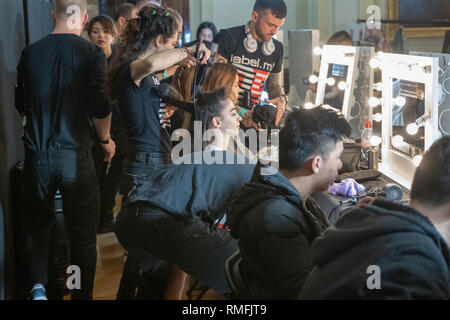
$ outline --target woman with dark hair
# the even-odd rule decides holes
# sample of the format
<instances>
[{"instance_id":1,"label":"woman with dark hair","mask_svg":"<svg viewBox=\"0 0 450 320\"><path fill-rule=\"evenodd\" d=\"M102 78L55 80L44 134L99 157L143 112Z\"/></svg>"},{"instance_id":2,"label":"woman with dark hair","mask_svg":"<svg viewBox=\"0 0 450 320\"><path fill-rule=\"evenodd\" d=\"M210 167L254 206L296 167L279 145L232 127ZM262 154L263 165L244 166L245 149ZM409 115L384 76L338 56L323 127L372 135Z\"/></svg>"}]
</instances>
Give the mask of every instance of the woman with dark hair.
<instances>
[{"instance_id":1,"label":"woman with dark hair","mask_svg":"<svg viewBox=\"0 0 450 320\"><path fill-rule=\"evenodd\" d=\"M197 30L197 32L196 37L197 35L196 41L201 43L204 41L213 42L215 37L217 34L217 29L215 25L211 22L205 21L200 24Z\"/></svg>"},{"instance_id":2,"label":"woman with dark hair","mask_svg":"<svg viewBox=\"0 0 450 320\"><path fill-rule=\"evenodd\" d=\"M158 277L150 275L145 282L147 287L152 289L155 298L155 290L161 290L156 297L160 299L164 292L160 287L161 282L168 283L165 298L179 299L183 293L184 279L183 271L222 294L231 293L225 275L225 262L236 250L236 244L227 230L214 227L214 221L221 218L225 212L228 201L234 189L244 183L249 181L254 169L253 165L238 155L225 151L223 140L220 136L238 131L240 119L226 90L222 89L213 92L199 94L195 119L202 122L202 136L208 129L216 130L215 139L206 145L211 151L197 152L185 155L178 164L169 164L156 172L141 179L139 188L130 193L129 200L117 217L116 234L120 242L129 253L139 261L139 265L143 271L154 270L156 265L161 270L166 265L166 273ZM210 162L205 159L209 156L217 156L223 159L235 159L232 163ZM168 265L174 265L171 275L167 278Z\"/></svg>"},{"instance_id":3,"label":"woman with dark hair","mask_svg":"<svg viewBox=\"0 0 450 320\"><path fill-rule=\"evenodd\" d=\"M87 32L91 42L104 50L107 59L111 58L112 52L112 46L115 40L117 32L113 21L110 17L101 15L93 18L88 25Z\"/></svg>"},{"instance_id":4,"label":"woman with dark hair","mask_svg":"<svg viewBox=\"0 0 450 320\"><path fill-rule=\"evenodd\" d=\"M185 45L188 46L194 45L198 43L202 43L205 41L210 42L208 43L213 43L216 36L218 32L216 27L212 22L206 21L201 23L197 29L196 38L196 40L189 43Z\"/></svg>"},{"instance_id":5,"label":"woman with dark hair","mask_svg":"<svg viewBox=\"0 0 450 320\"><path fill-rule=\"evenodd\" d=\"M109 164L104 162L104 153L99 142L95 143L92 149L96 171L100 194L100 216L97 233L107 233L113 231L114 218L113 211L115 201L115 197L119 188L122 172L123 163L125 156L126 144L125 129L121 120L120 115L117 109L117 103L111 101L112 110L111 135L116 145L116 152L114 157ZM109 62L112 55L112 46L116 38L117 33L113 20L107 16L100 15L93 18L86 29L91 42L101 48L102 48Z\"/></svg>"},{"instance_id":6,"label":"woman with dark hair","mask_svg":"<svg viewBox=\"0 0 450 320\"><path fill-rule=\"evenodd\" d=\"M108 74L108 86L110 95L117 98L121 113L128 129L127 133L129 145L124 165L124 184L122 190L126 195L134 183L134 179L139 176L155 170L158 165L170 162L170 154L172 147L170 136L165 126L161 125L165 107L161 105L161 99L154 90L160 84L155 72L173 66L195 52L196 47L174 49L178 45L182 30L182 19L175 10L152 6L145 6L138 14L138 19L131 20L123 36L123 40L112 58ZM201 63L206 63L210 56L210 52L203 44L200 49L205 53Z\"/></svg>"},{"instance_id":7,"label":"woman with dark hair","mask_svg":"<svg viewBox=\"0 0 450 320\"><path fill-rule=\"evenodd\" d=\"M130 20L109 65L107 87L110 96L117 99L122 117L127 128L128 147L127 154L123 167L123 174L121 186L121 192L126 198L130 190L136 185L139 178L155 171L162 166L171 162L170 154L172 147L170 136L165 122L166 107L154 90L160 85L156 72L170 67L187 58L196 51L196 46L175 49L179 42L182 32L182 19L176 10L153 6L145 6L139 11L137 19ZM133 296L137 278L133 279L136 272L127 267L128 261L124 270L118 295L118 299L125 299ZM211 52L203 45L199 48L204 54L200 63L204 64L209 59Z\"/></svg>"}]
</instances>

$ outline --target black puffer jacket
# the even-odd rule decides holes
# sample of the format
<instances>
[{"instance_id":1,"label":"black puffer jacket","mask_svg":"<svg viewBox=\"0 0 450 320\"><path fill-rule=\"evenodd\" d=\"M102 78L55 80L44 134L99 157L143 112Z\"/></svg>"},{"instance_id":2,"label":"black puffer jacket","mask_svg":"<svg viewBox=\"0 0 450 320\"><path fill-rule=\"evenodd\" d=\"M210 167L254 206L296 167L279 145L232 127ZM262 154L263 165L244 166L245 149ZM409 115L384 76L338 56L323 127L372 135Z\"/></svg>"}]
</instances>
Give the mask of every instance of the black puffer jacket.
<instances>
[{"instance_id":1,"label":"black puffer jacket","mask_svg":"<svg viewBox=\"0 0 450 320\"><path fill-rule=\"evenodd\" d=\"M170 164L163 166L150 175L137 179L137 183L123 207L132 206L138 203L142 203L160 208L169 214L187 223L191 223L197 215L202 218L210 218L214 220L222 218L225 213L233 191L237 188L250 180L255 167L249 160L237 154L224 151L213 151L212 153L204 152L199 152L187 155L180 160L181 164ZM211 157L210 160L215 158L217 163L205 163L205 157Z\"/></svg>"},{"instance_id":2,"label":"black puffer jacket","mask_svg":"<svg viewBox=\"0 0 450 320\"><path fill-rule=\"evenodd\" d=\"M251 182L238 189L233 195L227 215L227 221L233 237L239 239L239 247L242 258L240 267L241 275L253 299L296 299L307 275L313 268L311 246L314 239L323 232L328 225L326 217L313 200L309 198L304 206L300 195L293 185L279 171L276 175L266 176L260 174L261 165L257 165Z\"/></svg>"},{"instance_id":3,"label":"black puffer jacket","mask_svg":"<svg viewBox=\"0 0 450 320\"><path fill-rule=\"evenodd\" d=\"M417 211L409 207L377 199L372 206L362 206L347 213L333 226L313 243L314 261L317 266L308 279L300 295L301 299L450 299L450 251L445 241L427 218ZM380 267L378 280L376 272L372 266ZM381 289L376 289L377 280Z\"/></svg>"}]
</instances>

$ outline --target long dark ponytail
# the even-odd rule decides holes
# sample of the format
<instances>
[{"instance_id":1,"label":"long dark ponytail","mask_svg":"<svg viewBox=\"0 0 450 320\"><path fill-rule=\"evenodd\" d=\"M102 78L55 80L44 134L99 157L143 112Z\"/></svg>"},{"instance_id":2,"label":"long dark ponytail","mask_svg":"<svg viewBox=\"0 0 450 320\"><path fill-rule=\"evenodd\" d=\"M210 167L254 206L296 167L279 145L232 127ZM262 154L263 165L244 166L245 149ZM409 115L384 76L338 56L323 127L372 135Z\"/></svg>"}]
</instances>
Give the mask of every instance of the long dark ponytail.
<instances>
[{"instance_id":1,"label":"long dark ponytail","mask_svg":"<svg viewBox=\"0 0 450 320\"><path fill-rule=\"evenodd\" d=\"M115 78L117 73L117 69L121 66L124 61L136 60L139 56L147 50L152 40L161 35L166 42L176 31L177 23L181 23L181 18L178 12L172 9L150 5L142 8L138 14L138 18L129 20L127 27L123 34L118 41L118 47L115 51L111 59L108 70L107 83L107 93L113 99L113 90Z\"/></svg>"}]
</instances>

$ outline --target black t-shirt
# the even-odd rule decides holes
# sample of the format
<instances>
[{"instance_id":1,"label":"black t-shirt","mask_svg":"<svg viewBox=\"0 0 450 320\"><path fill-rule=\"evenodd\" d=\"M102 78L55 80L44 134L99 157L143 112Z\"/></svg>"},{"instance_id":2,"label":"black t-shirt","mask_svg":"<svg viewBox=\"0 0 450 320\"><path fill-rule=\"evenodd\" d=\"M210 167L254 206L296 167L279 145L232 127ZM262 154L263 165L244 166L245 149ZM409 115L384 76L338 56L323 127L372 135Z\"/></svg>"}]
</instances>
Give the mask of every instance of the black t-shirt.
<instances>
[{"instance_id":1,"label":"black t-shirt","mask_svg":"<svg viewBox=\"0 0 450 320\"><path fill-rule=\"evenodd\" d=\"M70 34L50 34L23 50L18 67L16 101L16 108L27 117L24 136L25 148L37 151L52 151L64 149L82 149L89 148L93 143L94 132L92 122L92 117L99 119L107 117L111 111L104 90L104 82L106 70L106 57L103 50L78 36Z\"/></svg>"},{"instance_id":2,"label":"black t-shirt","mask_svg":"<svg viewBox=\"0 0 450 320\"><path fill-rule=\"evenodd\" d=\"M139 87L136 85L131 76L130 66L132 61L125 61L119 68L114 83L114 94L118 101L121 116L127 128L128 144L128 152L137 152L170 153L172 149L170 136L167 130L166 119L164 112L165 107L160 98L152 89L160 85L158 78L155 74L151 74L141 81Z\"/></svg>"},{"instance_id":3,"label":"black t-shirt","mask_svg":"<svg viewBox=\"0 0 450 320\"><path fill-rule=\"evenodd\" d=\"M274 53L269 56L264 55L262 48L263 42L258 42L258 49L253 53L249 53L245 48L243 43L246 37L245 26L241 26L228 29L221 30L214 40L215 43L219 44L219 49L218 53L225 58L238 69L239 79L239 84L241 91L239 94L239 104L243 104L242 100L244 90L250 92L253 104L259 102L266 81L270 73L278 73L282 71L283 55L283 46L281 42L273 39L276 49Z\"/></svg>"}]
</instances>

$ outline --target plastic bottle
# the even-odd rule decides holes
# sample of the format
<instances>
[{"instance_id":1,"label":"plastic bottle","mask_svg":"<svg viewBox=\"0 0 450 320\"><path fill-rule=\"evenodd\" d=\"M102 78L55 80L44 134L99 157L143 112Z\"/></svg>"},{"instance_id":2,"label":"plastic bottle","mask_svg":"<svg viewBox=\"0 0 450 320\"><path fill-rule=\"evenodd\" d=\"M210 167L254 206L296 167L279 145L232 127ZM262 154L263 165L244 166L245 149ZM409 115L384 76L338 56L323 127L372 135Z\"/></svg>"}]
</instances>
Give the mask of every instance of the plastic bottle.
<instances>
[{"instance_id":1,"label":"plastic bottle","mask_svg":"<svg viewBox=\"0 0 450 320\"><path fill-rule=\"evenodd\" d=\"M371 142L370 142L372 135L372 123L368 120L365 124L365 128L362 133L361 137L362 159L364 164L367 164L368 158L368 153L371 147Z\"/></svg>"}]
</instances>

